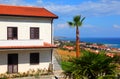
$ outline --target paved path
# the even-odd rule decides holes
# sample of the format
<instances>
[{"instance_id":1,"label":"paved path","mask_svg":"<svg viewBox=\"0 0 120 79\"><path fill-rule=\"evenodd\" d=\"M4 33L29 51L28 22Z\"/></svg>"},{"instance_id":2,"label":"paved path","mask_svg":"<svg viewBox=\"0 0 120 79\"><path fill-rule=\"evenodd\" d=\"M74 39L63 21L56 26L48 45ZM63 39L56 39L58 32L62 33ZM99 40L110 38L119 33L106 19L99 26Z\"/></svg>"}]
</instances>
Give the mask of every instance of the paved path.
<instances>
[{"instance_id":1,"label":"paved path","mask_svg":"<svg viewBox=\"0 0 120 79\"><path fill-rule=\"evenodd\" d=\"M54 55L53 56L53 61L54 71L58 71L63 69L61 67Z\"/></svg>"},{"instance_id":2,"label":"paved path","mask_svg":"<svg viewBox=\"0 0 120 79\"><path fill-rule=\"evenodd\" d=\"M53 63L54 71L54 75L59 79L64 79L61 77L63 77L62 73L63 71L55 56L57 56L55 51L54 50L53 59Z\"/></svg>"}]
</instances>

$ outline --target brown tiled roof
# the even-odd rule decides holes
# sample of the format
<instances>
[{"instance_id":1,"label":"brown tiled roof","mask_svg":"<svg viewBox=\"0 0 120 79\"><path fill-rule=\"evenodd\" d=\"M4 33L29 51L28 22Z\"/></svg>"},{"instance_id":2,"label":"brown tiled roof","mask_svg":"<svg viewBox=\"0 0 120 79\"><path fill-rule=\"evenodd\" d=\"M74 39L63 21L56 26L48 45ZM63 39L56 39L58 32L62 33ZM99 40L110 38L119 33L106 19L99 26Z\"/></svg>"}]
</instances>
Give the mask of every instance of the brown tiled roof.
<instances>
[{"instance_id":1,"label":"brown tiled roof","mask_svg":"<svg viewBox=\"0 0 120 79\"><path fill-rule=\"evenodd\" d=\"M24 49L37 48L56 48L56 46L52 44L50 44L46 42L43 42L45 43L41 46L42 45L38 46L39 45L35 46L30 45L32 46L0 46L0 49Z\"/></svg>"},{"instance_id":2,"label":"brown tiled roof","mask_svg":"<svg viewBox=\"0 0 120 79\"><path fill-rule=\"evenodd\" d=\"M36 7L32 7L20 6L16 6L4 5L0 5L0 15L4 15L15 16L22 16L35 17L40 17L53 18L58 18L58 16L57 16L46 9L44 8Z\"/></svg>"}]
</instances>

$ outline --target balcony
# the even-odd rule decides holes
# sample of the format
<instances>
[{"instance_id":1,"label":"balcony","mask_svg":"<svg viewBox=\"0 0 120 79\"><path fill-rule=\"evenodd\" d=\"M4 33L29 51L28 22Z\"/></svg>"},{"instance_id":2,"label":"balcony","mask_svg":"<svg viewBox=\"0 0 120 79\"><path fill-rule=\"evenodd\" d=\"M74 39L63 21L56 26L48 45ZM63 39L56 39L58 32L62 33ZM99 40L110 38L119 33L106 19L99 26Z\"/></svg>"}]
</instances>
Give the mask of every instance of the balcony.
<instances>
[{"instance_id":1,"label":"balcony","mask_svg":"<svg viewBox=\"0 0 120 79\"><path fill-rule=\"evenodd\" d=\"M0 40L0 47L3 46L3 47L6 46L43 46L44 44L43 45L43 40Z\"/></svg>"}]
</instances>

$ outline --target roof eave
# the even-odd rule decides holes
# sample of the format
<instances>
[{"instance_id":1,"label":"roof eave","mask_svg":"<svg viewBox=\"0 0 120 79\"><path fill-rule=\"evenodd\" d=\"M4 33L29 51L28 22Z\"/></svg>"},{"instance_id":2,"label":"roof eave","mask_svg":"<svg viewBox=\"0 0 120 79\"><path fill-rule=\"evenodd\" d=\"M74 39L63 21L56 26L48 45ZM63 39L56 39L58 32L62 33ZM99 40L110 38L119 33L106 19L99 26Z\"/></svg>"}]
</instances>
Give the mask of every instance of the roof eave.
<instances>
[{"instance_id":1,"label":"roof eave","mask_svg":"<svg viewBox=\"0 0 120 79\"><path fill-rule=\"evenodd\" d=\"M56 46L48 47L50 46L46 47L0 47L0 51L2 49L35 49L48 48L53 48L51 49L56 48L58 48Z\"/></svg>"},{"instance_id":2,"label":"roof eave","mask_svg":"<svg viewBox=\"0 0 120 79\"><path fill-rule=\"evenodd\" d=\"M21 17L31 17L44 18L49 18L58 19L58 16L39 16L27 15L18 15L6 14L0 14L0 16L8 16Z\"/></svg>"}]
</instances>

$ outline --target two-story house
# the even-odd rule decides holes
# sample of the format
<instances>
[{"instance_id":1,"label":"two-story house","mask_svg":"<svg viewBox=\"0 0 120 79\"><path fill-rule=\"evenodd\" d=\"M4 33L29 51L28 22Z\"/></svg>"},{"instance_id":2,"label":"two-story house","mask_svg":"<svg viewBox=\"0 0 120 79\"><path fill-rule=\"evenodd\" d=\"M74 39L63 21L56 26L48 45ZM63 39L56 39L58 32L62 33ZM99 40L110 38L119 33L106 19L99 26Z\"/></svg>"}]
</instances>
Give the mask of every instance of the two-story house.
<instances>
[{"instance_id":1,"label":"two-story house","mask_svg":"<svg viewBox=\"0 0 120 79\"><path fill-rule=\"evenodd\" d=\"M35 7L17 6L4 5L0 5L0 73L6 73L6 72L10 73L25 72L31 69L35 69L33 70L40 69L48 69L50 63L52 63L52 56L53 48L55 48L55 47L52 42L53 42L52 27L53 19L58 18L57 16L44 8Z\"/></svg>"}]
</instances>

